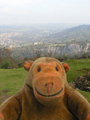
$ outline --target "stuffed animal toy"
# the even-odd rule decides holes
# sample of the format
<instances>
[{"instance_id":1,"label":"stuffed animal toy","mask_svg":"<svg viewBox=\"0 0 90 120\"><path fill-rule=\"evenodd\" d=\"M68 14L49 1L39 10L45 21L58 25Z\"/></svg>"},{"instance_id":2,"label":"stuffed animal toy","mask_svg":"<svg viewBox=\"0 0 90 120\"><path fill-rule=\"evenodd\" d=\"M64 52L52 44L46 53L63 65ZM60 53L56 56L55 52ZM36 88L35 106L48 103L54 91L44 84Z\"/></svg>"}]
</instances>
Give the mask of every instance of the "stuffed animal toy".
<instances>
[{"instance_id":1,"label":"stuffed animal toy","mask_svg":"<svg viewBox=\"0 0 90 120\"><path fill-rule=\"evenodd\" d=\"M33 62L34 61L27 61L24 63L24 67L28 72L27 78L26 78L24 86L22 88L19 92L8 99L0 106L0 120L90 120L90 105L84 97L78 92L69 86L67 82L66 73L69 69L69 68L68 64L64 63L62 63L56 59L55 58L45 57L41 57L43 58L39 58Z\"/></svg>"}]
</instances>

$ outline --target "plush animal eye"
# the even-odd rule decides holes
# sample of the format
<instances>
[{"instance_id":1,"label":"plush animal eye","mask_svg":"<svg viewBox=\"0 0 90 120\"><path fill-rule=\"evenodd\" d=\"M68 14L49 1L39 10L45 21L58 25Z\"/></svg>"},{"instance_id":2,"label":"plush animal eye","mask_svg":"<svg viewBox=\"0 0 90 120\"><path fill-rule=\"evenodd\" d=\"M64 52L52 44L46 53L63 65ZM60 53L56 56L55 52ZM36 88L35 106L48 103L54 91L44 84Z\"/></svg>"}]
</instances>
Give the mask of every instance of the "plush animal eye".
<instances>
[{"instance_id":1,"label":"plush animal eye","mask_svg":"<svg viewBox=\"0 0 90 120\"><path fill-rule=\"evenodd\" d=\"M38 72L42 71L41 70L40 66L38 69Z\"/></svg>"},{"instance_id":2,"label":"plush animal eye","mask_svg":"<svg viewBox=\"0 0 90 120\"><path fill-rule=\"evenodd\" d=\"M60 71L59 70L56 66L56 71Z\"/></svg>"}]
</instances>

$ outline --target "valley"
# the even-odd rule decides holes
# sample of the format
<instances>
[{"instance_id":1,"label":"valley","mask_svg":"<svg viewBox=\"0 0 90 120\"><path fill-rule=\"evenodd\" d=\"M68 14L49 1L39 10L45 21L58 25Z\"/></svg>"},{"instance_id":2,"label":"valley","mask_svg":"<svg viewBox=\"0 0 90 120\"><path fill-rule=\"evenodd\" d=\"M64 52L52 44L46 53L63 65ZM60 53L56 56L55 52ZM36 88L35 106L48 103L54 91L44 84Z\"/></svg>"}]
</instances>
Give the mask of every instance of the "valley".
<instances>
[{"instance_id":1,"label":"valley","mask_svg":"<svg viewBox=\"0 0 90 120\"><path fill-rule=\"evenodd\" d=\"M20 26L5 26L0 28L0 48L7 48L11 49L12 53L12 57L21 58L19 57L23 58L28 57L28 58L38 56L36 55L43 56L49 56L58 57L62 57L62 56L71 58L74 57L80 57L84 54L88 54L90 57L90 25L81 25L72 27L72 25L56 24L47 24L45 25L38 25Z\"/></svg>"}]
</instances>

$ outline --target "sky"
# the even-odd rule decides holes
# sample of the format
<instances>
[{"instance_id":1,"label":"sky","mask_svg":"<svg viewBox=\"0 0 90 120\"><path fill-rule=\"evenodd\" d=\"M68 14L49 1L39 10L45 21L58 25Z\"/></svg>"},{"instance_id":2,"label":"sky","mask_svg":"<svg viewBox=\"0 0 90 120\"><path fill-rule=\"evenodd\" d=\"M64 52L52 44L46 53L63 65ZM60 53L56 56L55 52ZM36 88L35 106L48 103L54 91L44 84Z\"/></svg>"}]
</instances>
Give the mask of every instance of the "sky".
<instances>
[{"instance_id":1,"label":"sky","mask_svg":"<svg viewBox=\"0 0 90 120\"><path fill-rule=\"evenodd\" d=\"M35 24L40 23L38 24L51 23L58 23L75 24L90 24L90 0L0 0L0 25L7 25L18 24L16 25L23 24Z\"/></svg>"}]
</instances>

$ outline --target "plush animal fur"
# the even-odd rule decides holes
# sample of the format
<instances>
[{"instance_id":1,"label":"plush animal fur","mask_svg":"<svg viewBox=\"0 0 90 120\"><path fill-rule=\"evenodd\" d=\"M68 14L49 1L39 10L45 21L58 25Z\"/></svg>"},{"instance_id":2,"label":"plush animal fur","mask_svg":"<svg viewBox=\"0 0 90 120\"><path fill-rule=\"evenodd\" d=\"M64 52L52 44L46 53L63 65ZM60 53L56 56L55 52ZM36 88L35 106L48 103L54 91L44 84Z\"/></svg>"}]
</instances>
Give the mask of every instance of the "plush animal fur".
<instances>
[{"instance_id":1,"label":"plush animal fur","mask_svg":"<svg viewBox=\"0 0 90 120\"><path fill-rule=\"evenodd\" d=\"M56 59L52 58L44 57L45 58L40 58L33 62L34 61L26 61L24 65L24 68L28 71L29 71L24 85L20 91L16 94L11 97L3 103L0 107L0 120L90 120L90 105L84 97L78 92L72 88L68 85L66 77L66 73L69 69L69 68L68 64L64 63L62 63Z\"/></svg>"}]
</instances>

